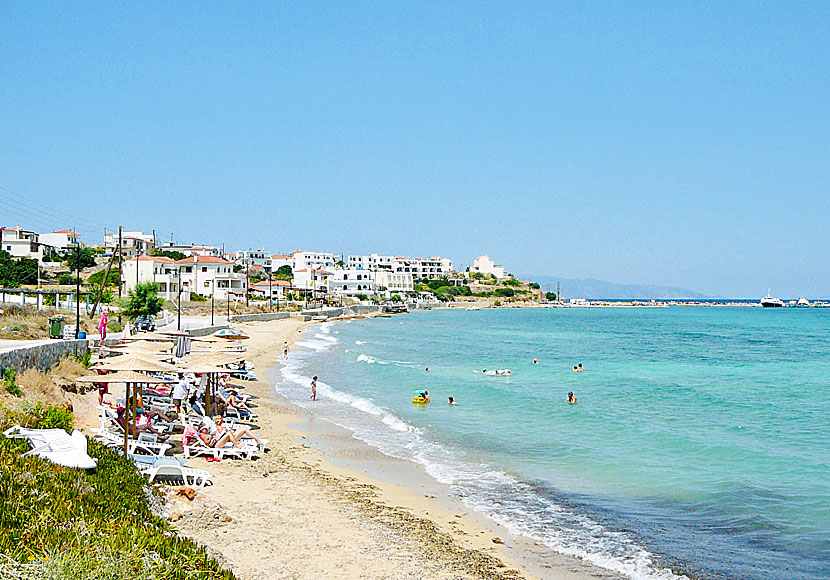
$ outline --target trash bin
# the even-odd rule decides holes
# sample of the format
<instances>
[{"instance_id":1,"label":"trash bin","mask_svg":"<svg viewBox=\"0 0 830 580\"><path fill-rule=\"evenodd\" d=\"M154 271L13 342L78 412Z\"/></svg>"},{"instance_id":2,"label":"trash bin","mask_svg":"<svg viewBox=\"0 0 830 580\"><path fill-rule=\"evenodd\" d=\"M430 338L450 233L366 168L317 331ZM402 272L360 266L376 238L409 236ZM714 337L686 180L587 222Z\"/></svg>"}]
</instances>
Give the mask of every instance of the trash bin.
<instances>
[{"instance_id":1,"label":"trash bin","mask_svg":"<svg viewBox=\"0 0 830 580\"><path fill-rule=\"evenodd\" d=\"M49 318L48 322L49 328L49 338L62 338L62 335L64 323L64 319L60 317L54 318Z\"/></svg>"},{"instance_id":2,"label":"trash bin","mask_svg":"<svg viewBox=\"0 0 830 580\"><path fill-rule=\"evenodd\" d=\"M86 333L85 331L79 331L78 334L78 339L82 340L87 338Z\"/></svg>"}]
</instances>

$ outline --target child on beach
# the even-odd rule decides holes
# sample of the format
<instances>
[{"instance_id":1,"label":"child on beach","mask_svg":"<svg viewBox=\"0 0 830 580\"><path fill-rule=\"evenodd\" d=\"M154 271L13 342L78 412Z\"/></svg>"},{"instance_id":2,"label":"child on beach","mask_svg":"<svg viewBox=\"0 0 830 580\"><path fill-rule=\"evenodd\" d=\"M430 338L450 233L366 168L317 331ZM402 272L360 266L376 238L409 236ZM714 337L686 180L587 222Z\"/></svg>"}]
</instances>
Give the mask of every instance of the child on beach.
<instances>
[{"instance_id":1,"label":"child on beach","mask_svg":"<svg viewBox=\"0 0 830 580\"><path fill-rule=\"evenodd\" d=\"M283 348L283 355L285 359L287 359L289 348L287 341L284 341Z\"/></svg>"},{"instance_id":2,"label":"child on beach","mask_svg":"<svg viewBox=\"0 0 830 580\"><path fill-rule=\"evenodd\" d=\"M316 401L316 397L317 381L318 377L315 375L312 380L311 385L312 395L308 398L311 400Z\"/></svg>"}]
</instances>

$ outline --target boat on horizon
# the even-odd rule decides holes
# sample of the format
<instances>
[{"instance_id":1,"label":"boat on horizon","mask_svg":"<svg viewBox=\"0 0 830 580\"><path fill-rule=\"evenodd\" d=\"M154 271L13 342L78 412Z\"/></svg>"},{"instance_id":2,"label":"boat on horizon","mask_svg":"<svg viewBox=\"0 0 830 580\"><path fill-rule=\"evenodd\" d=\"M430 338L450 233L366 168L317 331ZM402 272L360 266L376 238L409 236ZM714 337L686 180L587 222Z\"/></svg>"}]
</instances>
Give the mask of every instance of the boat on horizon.
<instances>
[{"instance_id":1,"label":"boat on horizon","mask_svg":"<svg viewBox=\"0 0 830 580\"><path fill-rule=\"evenodd\" d=\"M801 308L808 308L812 306L810 302L805 298L807 297L801 296L796 303L796 307Z\"/></svg>"},{"instance_id":2,"label":"boat on horizon","mask_svg":"<svg viewBox=\"0 0 830 580\"><path fill-rule=\"evenodd\" d=\"M772 297L769 289L766 296L760 300L761 307L784 307L784 302L780 299L776 297Z\"/></svg>"}]
</instances>

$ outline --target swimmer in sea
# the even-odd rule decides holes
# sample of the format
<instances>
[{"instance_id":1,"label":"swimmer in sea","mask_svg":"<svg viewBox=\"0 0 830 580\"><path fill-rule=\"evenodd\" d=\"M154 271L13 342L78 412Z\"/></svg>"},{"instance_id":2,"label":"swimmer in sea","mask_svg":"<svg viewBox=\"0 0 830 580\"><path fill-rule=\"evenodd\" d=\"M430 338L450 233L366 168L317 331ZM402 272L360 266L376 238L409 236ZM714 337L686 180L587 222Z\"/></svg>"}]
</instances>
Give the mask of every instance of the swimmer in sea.
<instances>
[{"instance_id":1,"label":"swimmer in sea","mask_svg":"<svg viewBox=\"0 0 830 580\"><path fill-rule=\"evenodd\" d=\"M582 363L579 363L577 366L577 370L580 371L584 371L585 369L583 367Z\"/></svg>"},{"instance_id":2,"label":"swimmer in sea","mask_svg":"<svg viewBox=\"0 0 830 580\"><path fill-rule=\"evenodd\" d=\"M578 367L575 365L573 368L573 372L578 372Z\"/></svg>"},{"instance_id":3,"label":"swimmer in sea","mask_svg":"<svg viewBox=\"0 0 830 580\"><path fill-rule=\"evenodd\" d=\"M533 359L533 363L534 365L538 364L538 359L536 358Z\"/></svg>"},{"instance_id":4,"label":"swimmer in sea","mask_svg":"<svg viewBox=\"0 0 830 580\"><path fill-rule=\"evenodd\" d=\"M425 390L424 392L423 390L423 395L422 395L425 400L426 403L430 403L431 402L430 397L428 393L429 392Z\"/></svg>"},{"instance_id":5,"label":"swimmer in sea","mask_svg":"<svg viewBox=\"0 0 830 580\"><path fill-rule=\"evenodd\" d=\"M457 404L453 397L451 396L449 396L448 399L448 404L452 405L456 405Z\"/></svg>"},{"instance_id":6,"label":"swimmer in sea","mask_svg":"<svg viewBox=\"0 0 830 580\"><path fill-rule=\"evenodd\" d=\"M430 372L430 368L428 367L426 367L425 372L428 372L426 373Z\"/></svg>"},{"instance_id":7,"label":"swimmer in sea","mask_svg":"<svg viewBox=\"0 0 830 580\"><path fill-rule=\"evenodd\" d=\"M572 393L574 392L570 392L568 393L567 402L570 404L574 404L578 402L577 397Z\"/></svg>"}]
</instances>

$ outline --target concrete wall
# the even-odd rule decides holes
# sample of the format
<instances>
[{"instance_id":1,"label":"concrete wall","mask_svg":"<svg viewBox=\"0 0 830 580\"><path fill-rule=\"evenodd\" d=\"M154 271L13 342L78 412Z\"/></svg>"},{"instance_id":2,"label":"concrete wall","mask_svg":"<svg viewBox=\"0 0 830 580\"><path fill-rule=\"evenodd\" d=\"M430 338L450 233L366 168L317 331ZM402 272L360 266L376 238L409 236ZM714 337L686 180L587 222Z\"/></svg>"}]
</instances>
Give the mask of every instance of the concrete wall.
<instances>
[{"instance_id":1,"label":"concrete wall","mask_svg":"<svg viewBox=\"0 0 830 580\"><path fill-rule=\"evenodd\" d=\"M61 360L64 356L77 354L82 356L89 348L89 340L55 340L48 343L29 347L20 348L0 353L0 367L6 368L11 367L16 369L18 373L30 368L36 368L43 371L47 370Z\"/></svg>"},{"instance_id":2,"label":"concrete wall","mask_svg":"<svg viewBox=\"0 0 830 580\"><path fill-rule=\"evenodd\" d=\"M230 322L256 322L276 320L289 318L291 313L285 312L279 312L277 313L266 313L242 315L233 315L229 318Z\"/></svg>"}]
</instances>

